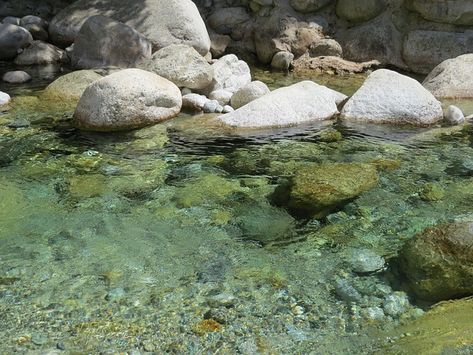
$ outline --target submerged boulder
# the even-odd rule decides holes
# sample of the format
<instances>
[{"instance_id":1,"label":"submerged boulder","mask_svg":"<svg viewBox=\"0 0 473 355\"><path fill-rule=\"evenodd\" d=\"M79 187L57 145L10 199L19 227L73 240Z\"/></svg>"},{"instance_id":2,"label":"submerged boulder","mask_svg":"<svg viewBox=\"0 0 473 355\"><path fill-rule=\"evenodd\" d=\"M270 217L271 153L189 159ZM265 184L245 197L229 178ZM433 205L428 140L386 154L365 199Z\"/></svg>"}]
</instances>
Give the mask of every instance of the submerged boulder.
<instances>
[{"instance_id":1,"label":"submerged boulder","mask_svg":"<svg viewBox=\"0 0 473 355\"><path fill-rule=\"evenodd\" d=\"M421 299L433 301L437 301L473 295L473 222L455 222L429 228L418 234L407 242L400 255L400 267L407 277L408 283L414 293Z\"/></svg>"},{"instance_id":2,"label":"submerged boulder","mask_svg":"<svg viewBox=\"0 0 473 355\"><path fill-rule=\"evenodd\" d=\"M351 121L361 121L377 123L408 124L423 126L435 123L443 118L443 113L441 103L417 81L411 78L390 70L382 69L374 72L370 75L362 86L348 101L343 108L341 114L343 119Z\"/></svg>"},{"instance_id":3,"label":"submerged boulder","mask_svg":"<svg viewBox=\"0 0 473 355\"><path fill-rule=\"evenodd\" d=\"M180 89L171 82L153 73L137 69L125 69L98 80L89 86L84 92L77 106L74 116L75 123L81 129L97 131L107 131L128 130L152 125L176 116L180 111L182 103Z\"/></svg>"},{"instance_id":4,"label":"submerged boulder","mask_svg":"<svg viewBox=\"0 0 473 355\"><path fill-rule=\"evenodd\" d=\"M39 40L35 40L31 45L24 49L22 53L15 58L15 64L20 65L37 65L57 63L63 62L67 61L67 56L65 52L59 48L53 45Z\"/></svg>"},{"instance_id":5,"label":"submerged boulder","mask_svg":"<svg viewBox=\"0 0 473 355\"><path fill-rule=\"evenodd\" d=\"M423 86L433 94L436 98L449 98L453 99L462 98L473 98L473 54L465 54L452 59L449 59L443 62L433 69L423 82Z\"/></svg>"},{"instance_id":6,"label":"submerged boulder","mask_svg":"<svg viewBox=\"0 0 473 355\"><path fill-rule=\"evenodd\" d=\"M80 70L69 73L58 78L46 87L46 88L42 94L42 98L51 99L59 101L71 101L77 103L87 87L94 82L102 78L102 76L93 70Z\"/></svg>"},{"instance_id":7,"label":"submerged boulder","mask_svg":"<svg viewBox=\"0 0 473 355\"><path fill-rule=\"evenodd\" d=\"M195 4L190 0L104 0L100 1L92 0L79 0L59 12L52 20L49 27L50 36L52 41L63 46L67 46L73 43L83 23L90 17L96 15L104 15L124 23L133 28L148 38L152 43L154 49L159 49L172 44L184 44L194 47L200 54L205 55L210 50L210 40L204 23Z\"/></svg>"},{"instance_id":8,"label":"submerged boulder","mask_svg":"<svg viewBox=\"0 0 473 355\"><path fill-rule=\"evenodd\" d=\"M12 24L4 23L0 25L0 59L11 59L15 58L21 49L26 47L33 42L33 38L31 34L25 29L19 26Z\"/></svg>"},{"instance_id":9,"label":"submerged boulder","mask_svg":"<svg viewBox=\"0 0 473 355\"><path fill-rule=\"evenodd\" d=\"M115 66L125 68L132 67L142 60L151 57L152 46L150 42L141 34L132 28L124 24L104 16L94 16L87 19L81 28L75 40L71 58L71 63L74 68L97 68L109 66Z\"/></svg>"},{"instance_id":10,"label":"submerged boulder","mask_svg":"<svg viewBox=\"0 0 473 355\"><path fill-rule=\"evenodd\" d=\"M331 119L338 113L337 104L345 96L326 87L322 86L310 81L304 81L296 84L278 89L261 97L234 111L219 117L221 121L230 126L251 128L274 127L282 127L295 125L311 121L319 121Z\"/></svg>"},{"instance_id":11,"label":"submerged boulder","mask_svg":"<svg viewBox=\"0 0 473 355\"><path fill-rule=\"evenodd\" d=\"M171 81L179 87L186 87L190 89L203 89L207 87L212 83L213 77L213 68L194 48L186 45L178 44L165 47L154 53L151 59L145 61L138 66L141 68L153 72Z\"/></svg>"},{"instance_id":12,"label":"submerged boulder","mask_svg":"<svg viewBox=\"0 0 473 355\"><path fill-rule=\"evenodd\" d=\"M327 164L302 167L297 170L293 179L290 191L289 200L289 207L297 213L317 218L322 218L360 195L364 192L376 186L378 182L378 175L376 167L370 164L354 163L339 163L337 164Z\"/></svg>"},{"instance_id":13,"label":"submerged boulder","mask_svg":"<svg viewBox=\"0 0 473 355\"><path fill-rule=\"evenodd\" d=\"M33 78L27 73L23 71L9 71L4 74L2 78L3 81L8 83L17 84L24 83L29 81Z\"/></svg>"}]
</instances>

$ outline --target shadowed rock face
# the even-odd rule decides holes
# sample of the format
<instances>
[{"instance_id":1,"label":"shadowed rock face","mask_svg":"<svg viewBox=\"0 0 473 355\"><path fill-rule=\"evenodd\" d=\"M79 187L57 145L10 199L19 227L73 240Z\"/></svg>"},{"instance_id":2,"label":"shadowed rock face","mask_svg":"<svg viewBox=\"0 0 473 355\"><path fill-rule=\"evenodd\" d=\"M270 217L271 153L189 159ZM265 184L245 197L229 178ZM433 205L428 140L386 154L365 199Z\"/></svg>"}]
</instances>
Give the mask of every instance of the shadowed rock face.
<instances>
[{"instance_id":1,"label":"shadowed rock face","mask_svg":"<svg viewBox=\"0 0 473 355\"><path fill-rule=\"evenodd\" d=\"M428 20L443 23L459 25L473 25L473 3L469 0L412 0L412 7L423 17Z\"/></svg>"},{"instance_id":2,"label":"shadowed rock face","mask_svg":"<svg viewBox=\"0 0 473 355\"><path fill-rule=\"evenodd\" d=\"M407 278L412 291L421 299L436 301L472 295L473 291L473 222L455 222L457 223L446 224L427 229L408 241L403 250L400 257L400 265Z\"/></svg>"}]
</instances>

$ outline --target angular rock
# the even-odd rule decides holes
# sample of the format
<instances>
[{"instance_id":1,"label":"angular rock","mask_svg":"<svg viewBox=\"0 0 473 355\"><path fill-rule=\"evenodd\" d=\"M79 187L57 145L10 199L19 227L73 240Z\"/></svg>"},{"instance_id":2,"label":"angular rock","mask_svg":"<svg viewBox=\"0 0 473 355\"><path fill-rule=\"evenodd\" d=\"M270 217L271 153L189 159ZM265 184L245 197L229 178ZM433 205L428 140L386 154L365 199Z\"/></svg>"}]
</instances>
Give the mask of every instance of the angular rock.
<instances>
[{"instance_id":1,"label":"angular rock","mask_svg":"<svg viewBox=\"0 0 473 355\"><path fill-rule=\"evenodd\" d=\"M417 81L411 78L390 70L382 69L373 72L368 78L363 85L348 101L343 108L341 113L341 117L346 120L379 123L406 124L423 126L432 124L442 119L443 115L441 103Z\"/></svg>"},{"instance_id":2,"label":"angular rock","mask_svg":"<svg viewBox=\"0 0 473 355\"><path fill-rule=\"evenodd\" d=\"M386 7L386 4L384 0L338 0L336 10L337 16L348 21L356 23L368 21L376 17L383 12Z\"/></svg>"},{"instance_id":3,"label":"angular rock","mask_svg":"<svg viewBox=\"0 0 473 355\"><path fill-rule=\"evenodd\" d=\"M60 101L69 101L78 102L87 87L96 81L102 78L102 76L93 70L80 70L69 73L58 78L48 85L42 94L42 98Z\"/></svg>"},{"instance_id":4,"label":"angular rock","mask_svg":"<svg viewBox=\"0 0 473 355\"><path fill-rule=\"evenodd\" d=\"M182 103L181 94L179 88L169 81L153 73L137 69L126 69L121 71L114 73L95 82L87 88L78 103L74 116L74 121L79 128L87 130L100 131L107 131L128 130L152 125L176 116L180 111Z\"/></svg>"},{"instance_id":5,"label":"angular rock","mask_svg":"<svg viewBox=\"0 0 473 355\"><path fill-rule=\"evenodd\" d=\"M469 0L452 0L448 1L442 0L412 0L410 6L424 18L430 21L459 25L465 25L469 26L473 25L473 3Z\"/></svg>"},{"instance_id":6,"label":"angular rock","mask_svg":"<svg viewBox=\"0 0 473 355\"><path fill-rule=\"evenodd\" d=\"M25 29L19 26L12 24L0 24L0 59L12 59L16 57L19 51L29 45L33 42L33 38L31 34Z\"/></svg>"},{"instance_id":7,"label":"angular rock","mask_svg":"<svg viewBox=\"0 0 473 355\"><path fill-rule=\"evenodd\" d=\"M407 242L400 255L400 267L407 277L408 282L413 292L421 299L433 301L437 301L473 295L473 222L454 222L429 228L418 234Z\"/></svg>"},{"instance_id":8,"label":"angular rock","mask_svg":"<svg viewBox=\"0 0 473 355\"><path fill-rule=\"evenodd\" d=\"M251 73L248 64L243 61L238 59L235 55L231 54L224 56L215 62L212 66L214 73L212 84L205 90L209 93L217 90L224 89L232 93L236 92L240 88L251 82Z\"/></svg>"},{"instance_id":9,"label":"angular rock","mask_svg":"<svg viewBox=\"0 0 473 355\"><path fill-rule=\"evenodd\" d=\"M64 51L55 46L51 44L36 40L32 44L23 50L23 52L16 57L14 62L18 65L36 65L56 63L63 62L67 61L67 56Z\"/></svg>"},{"instance_id":10,"label":"angular rock","mask_svg":"<svg viewBox=\"0 0 473 355\"><path fill-rule=\"evenodd\" d=\"M63 46L68 46L73 42L83 23L90 17L96 15L105 15L130 26L145 36L152 42L154 51L172 44L184 44L194 47L201 55L205 55L210 49L210 40L204 23L195 4L190 0L103 0L99 2L95 0L79 0L59 12L50 23L49 30L52 41Z\"/></svg>"},{"instance_id":11,"label":"angular rock","mask_svg":"<svg viewBox=\"0 0 473 355\"><path fill-rule=\"evenodd\" d=\"M448 59L440 64L432 70L423 82L423 86L432 93L435 97L443 99L448 98L452 99L465 98L473 98L473 54L465 54L452 59Z\"/></svg>"},{"instance_id":12,"label":"angular rock","mask_svg":"<svg viewBox=\"0 0 473 355\"><path fill-rule=\"evenodd\" d=\"M178 44L165 47L154 53L151 59L145 61L139 65L139 68L153 72L171 81L179 87L186 87L190 89L197 90L203 89L207 87L212 83L214 70L212 66L192 47Z\"/></svg>"},{"instance_id":13,"label":"angular rock","mask_svg":"<svg viewBox=\"0 0 473 355\"><path fill-rule=\"evenodd\" d=\"M112 66L124 68L132 67L143 60L151 57L152 49L151 43L141 34L127 25L104 16L92 16L84 23L75 39L74 46L71 57L71 63L73 67L85 69Z\"/></svg>"},{"instance_id":14,"label":"angular rock","mask_svg":"<svg viewBox=\"0 0 473 355\"><path fill-rule=\"evenodd\" d=\"M303 167L297 170L292 183L289 202L289 207L297 213L318 218L324 217L360 195L364 192L376 186L378 182L378 174L376 169L373 165L358 163L342 163L338 164L328 164Z\"/></svg>"},{"instance_id":15,"label":"angular rock","mask_svg":"<svg viewBox=\"0 0 473 355\"><path fill-rule=\"evenodd\" d=\"M275 127L282 127L295 125L311 121L319 121L331 119L338 113L335 97L341 95L334 91L310 81L304 81L293 85L275 90L263 96L232 112L219 117L221 121L230 126L250 128Z\"/></svg>"},{"instance_id":16,"label":"angular rock","mask_svg":"<svg viewBox=\"0 0 473 355\"><path fill-rule=\"evenodd\" d=\"M33 78L27 73L23 71L9 71L4 74L2 78L3 81L9 83L15 84L24 83L29 81Z\"/></svg>"},{"instance_id":17,"label":"angular rock","mask_svg":"<svg viewBox=\"0 0 473 355\"><path fill-rule=\"evenodd\" d=\"M457 32L416 30L408 33L404 42L403 51L403 59L412 71L419 73L426 74L442 62L451 58L457 57L461 55L473 52L473 31Z\"/></svg>"},{"instance_id":18,"label":"angular rock","mask_svg":"<svg viewBox=\"0 0 473 355\"><path fill-rule=\"evenodd\" d=\"M237 109L271 92L270 91L266 84L260 81L254 81L241 88L232 96L231 101L231 106L235 109Z\"/></svg>"}]
</instances>

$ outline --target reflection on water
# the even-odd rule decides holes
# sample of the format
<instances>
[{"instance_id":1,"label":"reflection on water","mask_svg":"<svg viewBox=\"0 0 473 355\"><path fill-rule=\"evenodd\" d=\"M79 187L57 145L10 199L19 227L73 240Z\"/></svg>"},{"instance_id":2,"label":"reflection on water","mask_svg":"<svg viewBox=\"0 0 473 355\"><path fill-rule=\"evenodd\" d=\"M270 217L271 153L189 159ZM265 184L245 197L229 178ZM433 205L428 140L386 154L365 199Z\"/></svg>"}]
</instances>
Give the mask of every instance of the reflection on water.
<instances>
[{"instance_id":1,"label":"reflection on water","mask_svg":"<svg viewBox=\"0 0 473 355\"><path fill-rule=\"evenodd\" d=\"M57 111L24 102L3 115L0 135L0 353L63 349L87 353L130 351L165 353L277 353L351 354L390 351L389 340L398 334L397 325L411 322L422 314L421 305L403 292L401 280L390 264L406 240L428 226L473 214L473 150L470 127L418 129L324 123L271 131L229 131L218 126L211 115L191 117L185 115L164 124L129 133L95 134L76 131L69 123L70 112ZM322 220L305 219L271 203L276 190L303 166L335 163L371 164L378 169L379 185L348 202ZM385 258L386 266L366 273L356 272L351 257L368 251ZM349 92L360 83L359 77L319 78L323 82ZM426 201L421 198L424 185L434 182L445 193L440 201ZM256 77L270 82L273 87L288 84L300 78L256 73ZM13 91L16 95L34 95L43 84L34 81L28 89ZM25 116L32 124L19 127L8 124ZM412 349L400 341L394 351Z\"/></svg>"}]
</instances>

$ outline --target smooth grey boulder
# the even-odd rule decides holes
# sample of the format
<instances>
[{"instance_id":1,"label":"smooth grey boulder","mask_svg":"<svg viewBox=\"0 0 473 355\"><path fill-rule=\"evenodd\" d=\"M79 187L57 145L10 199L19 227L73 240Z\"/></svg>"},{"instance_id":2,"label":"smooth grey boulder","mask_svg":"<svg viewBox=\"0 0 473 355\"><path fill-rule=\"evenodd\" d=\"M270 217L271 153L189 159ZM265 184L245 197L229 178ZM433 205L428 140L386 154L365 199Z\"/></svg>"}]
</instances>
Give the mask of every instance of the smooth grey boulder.
<instances>
[{"instance_id":1,"label":"smooth grey boulder","mask_svg":"<svg viewBox=\"0 0 473 355\"><path fill-rule=\"evenodd\" d=\"M290 52L286 51L282 51L275 53L271 61L271 68L272 68L276 70L287 71L290 67L294 59L294 54Z\"/></svg>"},{"instance_id":2,"label":"smooth grey boulder","mask_svg":"<svg viewBox=\"0 0 473 355\"><path fill-rule=\"evenodd\" d=\"M2 78L3 81L8 83L17 84L24 83L29 81L33 78L27 73L23 71L9 71L4 74Z\"/></svg>"},{"instance_id":3,"label":"smooth grey boulder","mask_svg":"<svg viewBox=\"0 0 473 355\"><path fill-rule=\"evenodd\" d=\"M36 65L56 63L63 62L67 62L67 56L65 52L59 48L51 44L47 43L38 40L34 40L32 44L23 50L23 52L16 57L14 62L18 65Z\"/></svg>"},{"instance_id":4,"label":"smooth grey boulder","mask_svg":"<svg viewBox=\"0 0 473 355\"><path fill-rule=\"evenodd\" d=\"M230 35L235 29L239 25L248 22L251 18L249 13L242 7L226 7L216 9L207 19L208 24L211 29L220 34L226 35Z\"/></svg>"},{"instance_id":5,"label":"smooth grey boulder","mask_svg":"<svg viewBox=\"0 0 473 355\"><path fill-rule=\"evenodd\" d=\"M21 21L21 19L17 17L12 16L8 16L4 18L3 18L1 22L1 23L6 24L11 24L19 26Z\"/></svg>"},{"instance_id":6,"label":"smooth grey boulder","mask_svg":"<svg viewBox=\"0 0 473 355\"><path fill-rule=\"evenodd\" d=\"M16 57L21 50L29 45L33 42L33 38L29 31L17 25L6 23L8 24L0 24L0 59L12 59Z\"/></svg>"},{"instance_id":7,"label":"smooth grey boulder","mask_svg":"<svg viewBox=\"0 0 473 355\"><path fill-rule=\"evenodd\" d=\"M77 103L87 87L96 81L102 78L102 76L93 70L78 70L59 77L47 86L40 97L47 99L65 102L69 102L71 101Z\"/></svg>"},{"instance_id":8,"label":"smooth grey boulder","mask_svg":"<svg viewBox=\"0 0 473 355\"><path fill-rule=\"evenodd\" d=\"M33 39L38 40L47 41L49 37L49 35L46 29L36 24L32 23L28 24L26 24L22 26L24 28L28 30L31 34L33 38Z\"/></svg>"},{"instance_id":9,"label":"smooth grey boulder","mask_svg":"<svg viewBox=\"0 0 473 355\"><path fill-rule=\"evenodd\" d=\"M20 21L20 26L24 27L24 26L32 24L34 24L46 29L47 29L48 25L48 22L40 17L38 16L32 15L28 15L23 17L22 17Z\"/></svg>"},{"instance_id":10,"label":"smooth grey boulder","mask_svg":"<svg viewBox=\"0 0 473 355\"><path fill-rule=\"evenodd\" d=\"M296 10L303 13L315 12L324 6L332 2L332 0L290 0L290 5Z\"/></svg>"},{"instance_id":11,"label":"smooth grey boulder","mask_svg":"<svg viewBox=\"0 0 473 355\"><path fill-rule=\"evenodd\" d=\"M92 0L78 0L58 13L52 20L49 27L50 36L53 43L68 46L74 41L83 23L90 17L96 15L104 15L124 23L133 28L145 36L152 42L154 51L172 44L184 44L194 47L201 55L205 55L210 49L210 40L204 23L195 4L190 0L104 0L100 1Z\"/></svg>"},{"instance_id":12,"label":"smooth grey boulder","mask_svg":"<svg viewBox=\"0 0 473 355\"><path fill-rule=\"evenodd\" d=\"M336 12L337 16L346 20L354 23L365 22L370 20L381 14L386 7L386 4L384 0L337 0Z\"/></svg>"},{"instance_id":13,"label":"smooth grey boulder","mask_svg":"<svg viewBox=\"0 0 473 355\"><path fill-rule=\"evenodd\" d=\"M263 96L232 112L219 117L222 122L230 126L246 128L259 128L282 127L291 126L307 122L327 120L333 118L338 112L334 91L310 81L304 81L293 85L275 90Z\"/></svg>"},{"instance_id":14,"label":"smooth grey boulder","mask_svg":"<svg viewBox=\"0 0 473 355\"><path fill-rule=\"evenodd\" d=\"M81 28L75 40L71 58L71 63L73 67L83 69L113 66L124 68L132 67L143 60L151 57L152 49L151 43L141 34L129 26L105 16L93 16L86 21Z\"/></svg>"},{"instance_id":15,"label":"smooth grey boulder","mask_svg":"<svg viewBox=\"0 0 473 355\"><path fill-rule=\"evenodd\" d=\"M445 120L446 122L451 125L457 125L461 124L465 122L465 117L461 109L456 106L452 105L451 105L446 109Z\"/></svg>"},{"instance_id":16,"label":"smooth grey boulder","mask_svg":"<svg viewBox=\"0 0 473 355\"><path fill-rule=\"evenodd\" d=\"M251 82L251 74L250 69L247 63L238 59L233 53L222 57L213 64L212 66L214 73L213 80L210 86L206 88L205 92L210 93L217 90L223 89L232 93L236 92L240 88Z\"/></svg>"},{"instance_id":17,"label":"smooth grey boulder","mask_svg":"<svg viewBox=\"0 0 473 355\"><path fill-rule=\"evenodd\" d=\"M74 121L77 127L85 130L98 131L109 131L130 130L155 124L176 116L180 111L182 104L181 94L179 88L168 80L153 73L138 69L125 69L107 76L91 84L84 92L78 104L74 114Z\"/></svg>"},{"instance_id":18,"label":"smooth grey boulder","mask_svg":"<svg viewBox=\"0 0 473 355\"><path fill-rule=\"evenodd\" d=\"M443 99L448 98L452 99L463 98L473 98L473 54L465 54L452 59L449 59L441 63L430 72L423 82L423 86L432 93L435 97Z\"/></svg>"},{"instance_id":19,"label":"smooth grey boulder","mask_svg":"<svg viewBox=\"0 0 473 355\"><path fill-rule=\"evenodd\" d=\"M11 99L10 95L7 94L7 93L0 91L0 106L4 105L9 103Z\"/></svg>"},{"instance_id":20,"label":"smooth grey boulder","mask_svg":"<svg viewBox=\"0 0 473 355\"><path fill-rule=\"evenodd\" d=\"M473 25L473 4L471 0L411 0L410 6L424 18L430 21L458 25Z\"/></svg>"},{"instance_id":21,"label":"smooth grey boulder","mask_svg":"<svg viewBox=\"0 0 473 355\"><path fill-rule=\"evenodd\" d=\"M270 91L266 84L260 81L254 81L241 88L232 96L231 101L231 106L235 109L237 109L271 92Z\"/></svg>"},{"instance_id":22,"label":"smooth grey boulder","mask_svg":"<svg viewBox=\"0 0 473 355\"><path fill-rule=\"evenodd\" d=\"M171 81L179 87L186 87L193 90L197 90L206 88L212 83L214 70L210 64L192 47L180 44L174 44L161 49L153 54L152 58L146 60L139 65L139 68L153 72Z\"/></svg>"},{"instance_id":23,"label":"smooth grey boulder","mask_svg":"<svg viewBox=\"0 0 473 355\"><path fill-rule=\"evenodd\" d=\"M443 113L441 103L417 81L411 78L393 71L384 69L373 71L366 80L362 86L347 102L344 106L341 112L342 119L353 121L359 121L377 123L406 124L417 125L421 126L430 125L442 119Z\"/></svg>"},{"instance_id":24,"label":"smooth grey boulder","mask_svg":"<svg viewBox=\"0 0 473 355\"><path fill-rule=\"evenodd\" d=\"M309 56L311 57L328 56L332 56L341 57L343 53L343 49L339 43L333 39L325 39L325 38L315 42L315 43L310 46L309 51Z\"/></svg>"},{"instance_id":25,"label":"smooth grey boulder","mask_svg":"<svg viewBox=\"0 0 473 355\"><path fill-rule=\"evenodd\" d=\"M411 70L418 73L427 74L434 68L443 61L473 52L473 31L471 30L460 32L434 31L419 30L415 30L408 33L405 39L402 52L403 58L405 62Z\"/></svg>"}]
</instances>

